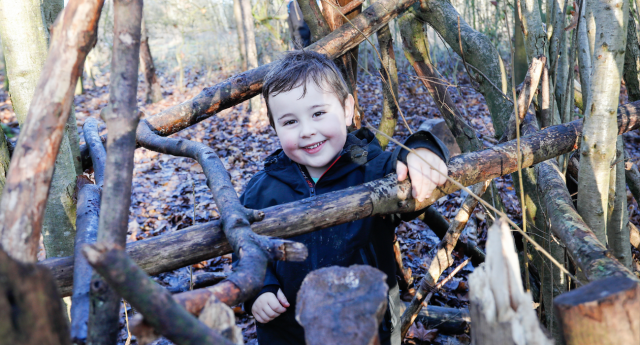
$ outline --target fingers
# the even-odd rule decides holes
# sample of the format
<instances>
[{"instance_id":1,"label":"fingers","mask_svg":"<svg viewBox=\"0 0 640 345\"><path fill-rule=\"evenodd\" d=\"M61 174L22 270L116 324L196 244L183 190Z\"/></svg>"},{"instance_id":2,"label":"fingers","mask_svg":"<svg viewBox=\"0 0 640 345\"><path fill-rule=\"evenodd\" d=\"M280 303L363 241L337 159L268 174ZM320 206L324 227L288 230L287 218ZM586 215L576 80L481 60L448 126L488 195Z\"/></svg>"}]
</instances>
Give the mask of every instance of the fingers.
<instances>
[{"instance_id":1,"label":"fingers","mask_svg":"<svg viewBox=\"0 0 640 345\"><path fill-rule=\"evenodd\" d=\"M280 304L286 308L290 306L290 305L284 294L281 289L278 289L277 295L276 296L280 303Z\"/></svg>"},{"instance_id":2,"label":"fingers","mask_svg":"<svg viewBox=\"0 0 640 345\"><path fill-rule=\"evenodd\" d=\"M267 301L269 307L274 313L278 313L274 317L286 311L286 308L282 305L278 299L274 298Z\"/></svg>"},{"instance_id":3,"label":"fingers","mask_svg":"<svg viewBox=\"0 0 640 345\"><path fill-rule=\"evenodd\" d=\"M396 167L396 172L398 177L398 181L403 181L407 178L407 174L408 170L406 165L403 163L399 161L398 160Z\"/></svg>"},{"instance_id":4,"label":"fingers","mask_svg":"<svg viewBox=\"0 0 640 345\"><path fill-rule=\"evenodd\" d=\"M274 319L287 310L281 303L281 300L272 293L264 293L258 298L252 307L251 311L256 320L261 323L266 323ZM287 308L289 304L280 289L277 293L282 294L282 298L286 303Z\"/></svg>"}]
</instances>

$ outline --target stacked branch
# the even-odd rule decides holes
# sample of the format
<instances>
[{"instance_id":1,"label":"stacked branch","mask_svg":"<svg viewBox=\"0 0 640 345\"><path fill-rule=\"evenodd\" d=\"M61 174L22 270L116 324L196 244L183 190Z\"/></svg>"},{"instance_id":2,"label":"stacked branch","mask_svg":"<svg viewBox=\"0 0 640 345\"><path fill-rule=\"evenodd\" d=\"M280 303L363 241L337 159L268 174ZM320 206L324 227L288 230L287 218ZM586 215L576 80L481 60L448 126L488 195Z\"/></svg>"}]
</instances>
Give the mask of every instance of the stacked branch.
<instances>
[{"instance_id":1,"label":"stacked branch","mask_svg":"<svg viewBox=\"0 0 640 345\"><path fill-rule=\"evenodd\" d=\"M456 186L449 182L435 192L433 197L417 204L410 196L410 185L406 182L398 183L395 175L348 189L310 198L294 203L278 205L263 210L264 220L252 224L252 230L259 235L286 238L371 216L414 211L426 207L442 196L458 190ZM228 253L232 250L221 229L220 220L197 225L181 231L131 243L127 251L139 265L151 275L172 270ZM517 171L515 140L485 150L461 155L452 158L449 168L449 176L467 186ZM581 130L581 119L569 123L550 127L520 139L523 155L523 168L574 150ZM62 291L69 291L72 283L70 273L73 268L73 259L68 257L45 260L44 264L51 269ZM619 107L619 130L621 134L640 127L640 103L633 103ZM582 251L576 255L586 255Z\"/></svg>"}]
</instances>

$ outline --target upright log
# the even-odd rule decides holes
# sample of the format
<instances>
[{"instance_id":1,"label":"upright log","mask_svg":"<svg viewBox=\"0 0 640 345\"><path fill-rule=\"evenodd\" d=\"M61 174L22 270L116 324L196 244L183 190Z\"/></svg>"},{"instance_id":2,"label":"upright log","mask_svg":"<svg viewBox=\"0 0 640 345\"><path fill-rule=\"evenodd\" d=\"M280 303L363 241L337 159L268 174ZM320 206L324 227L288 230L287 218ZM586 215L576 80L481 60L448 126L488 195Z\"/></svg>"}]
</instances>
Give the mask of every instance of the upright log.
<instances>
[{"instance_id":1,"label":"upright log","mask_svg":"<svg viewBox=\"0 0 640 345\"><path fill-rule=\"evenodd\" d=\"M33 99L27 116L29 120L23 127L9 169L7 180L0 204L0 233L2 245L12 257L24 262L35 262L41 231L43 216L55 162L71 107L76 84L87 54L95 43L97 26L102 6L104 0L76 0L69 3L55 25L51 39L51 47L35 91L39 96Z\"/></svg>"},{"instance_id":2,"label":"upright log","mask_svg":"<svg viewBox=\"0 0 640 345\"><path fill-rule=\"evenodd\" d=\"M557 311L560 316L565 343L569 345L579 345L586 344L595 345L640 344L640 286L637 281L624 277L610 277L605 279L598 280L574 290L565 293L557 297L554 302Z\"/></svg>"},{"instance_id":3,"label":"upright log","mask_svg":"<svg viewBox=\"0 0 640 345\"><path fill-rule=\"evenodd\" d=\"M142 15L142 0L114 0L113 6L114 14L114 33L109 104L103 115L109 134L107 142L107 152L104 176L104 187L102 195L98 234L98 242L125 247L131 194L136 129L139 119L139 113L137 107L137 94L141 21ZM116 342L119 320L120 298L111 287L106 284L99 275L94 274L91 284L91 297L88 342L93 345L101 344L110 345Z\"/></svg>"},{"instance_id":4,"label":"upright log","mask_svg":"<svg viewBox=\"0 0 640 345\"><path fill-rule=\"evenodd\" d=\"M296 308L296 320L305 328L305 340L307 345L339 344L343 343L369 345L379 344L378 329L386 310L388 287L385 282L386 275L380 271L370 266L360 265L354 265L347 268L335 266L318 269L310 273L306 276L298 293Z\"/></svg>"},{"instance_id":5,"label":"upright log","mask_svg":"<svg viewBox=\"0 0 640 345\"><path fill-rule=\"evenodd\" d=\"M408 195L398 194L398 190L411 190L407 183L398 184L393 175L381 180L343 190L314 197L297 203L278 205L264 210L265 216L263 220L252 224L253 231L264 236L290 237L371 216L387 213L409 212L424 208L442 196L456 191L457 187L449 182L437 190L431 198L418 205ZM186 230L131 243L127 249L136 262L151 275L179 268L231 252L231 248L222 233L219 220L194 226ZM467 186L516 171L516 144L514 140L485 150L452 157L449 167L449 176ZM581 127L581 119L569 123L553 126L520 139L523 155L523 167L530 166L576 149ZM59 284L61 290L69 294L72 281L73 259L69 257L46 260L43 264L50 268ZM619 106L619 130L620 134L640 127L640 102ZM390 196L381 200L380 196Z\"/></svg>"}]
</instances>

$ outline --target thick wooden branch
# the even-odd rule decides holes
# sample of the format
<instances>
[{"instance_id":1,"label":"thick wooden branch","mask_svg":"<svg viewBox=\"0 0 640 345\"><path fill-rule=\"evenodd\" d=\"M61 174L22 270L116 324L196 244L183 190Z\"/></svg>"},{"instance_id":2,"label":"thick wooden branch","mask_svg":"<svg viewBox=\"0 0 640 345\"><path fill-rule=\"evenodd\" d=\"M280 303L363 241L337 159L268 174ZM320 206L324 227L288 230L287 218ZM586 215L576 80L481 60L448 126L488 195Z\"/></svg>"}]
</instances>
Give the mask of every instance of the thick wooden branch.
<instances>
[{"instance_id":1,"label":"thick wooden branch","mask_svg":"<svg viewBox=\"0 0 640 345\"><path fill-rule=\"evenodd\" d=\"M256 218L253 211L244 208L241 204L227 172L222 163L213 150L204 144L182 139L164 138L152 132L147 123L143 121L138 130L138 141L145 147L152 150L173 155L193 158L201 165L207 179L207 183L210 189L221 216L222 229L228 242L240 259L235 265L234 272L221 283L211 288L218 299L230 305L234 305L243 301L254 295L262 288L267 264L269 259L285 259L291 261L303 261L307 256L307 250L305 246L299 243L278 239L272 239L255 234L251 229L250 225L255 220L260 220L264 215L261 211Z\"/></svg>"},{"instance_id":2,"label":"thick wooden branch","mask_svg":"<svg viewBox=\"0 0 640 345\"><path fill-rule=\"evenodd\" d=\"M92 118L88 118L83 125L83 130L87 149L88 149L94 171L94 179L96 184L100 189L104 184L104 174L106 159L106 152L102 140L99 135L98 128L98 121Z\"/></svg>"},{"instance_id":3,"label":"thick wooden branch","mask_svg":"<svg viewBox=\"0 0 640 345\"><path fill-rule=\"evenodd\" d=\"M152 117L146 119L153 131L162 136L168 136L205 119L224 109L231 107L259 94L262 89L262 80L272 65L266 64L228 79L221 83L205 89L194 98L164 111ZM399 14L403 12L418 0L380 0L371 5L359 15L326 36L317 42L306 48L324 54L333 60L360 44L364 39L380 29Z\"/></svg>"},{"instance_id":4,"label":"thick wooden branch","mask_svg":"<svg viewBox=\"0 0 640 345\"><path fill-rule=\"evenodd\" d=\"M178 345L225 344L232 345L232 343L203 324L176 303L171 294L152 280L145 272L136 265L117 244L103 244L99 243L94 245L88 245L83 248L83 254L96 271L100 273L112 288L125 299L139 312L145 317L146 322L154 328L157 332Z\"/></svg>"},{"instance_id":5,"label":"thick wooden branch","mask_svg":"<svg viewBox=\"0 0 640 345\"><path fill-rule=\"evenodd\" d=\"M405 183L398 184L395 175L344 190L325 194L294 203L275 206L263 210L265 215L263 220L252 224L252 230L259 235L286 238L371 216L392 213L408 212L424 208L442 196L456 191L458 187L448 182L429 199L418 205L410 197L410 186ZM228 253L232 251L222 232L219 220L187 228L181 231L131 243L127 249L132 258L151 275L175 269ZM467 186L517 171L515 140L481 151L459 155L451 159L449 166L449 176ZM581 129L581 119L572 122L550 127L520 139L523 155L523 168L575 150ZM46 260L42 263L52 269L61 290L66 294L70 292L73 258L67 257ZM619 107L618 121L620 134L640 127L640 102Z\"/></svg>"},{"instance_id":6,"label":"thick wooden branch","mask_svg":"<svg viewBox=\"0 0 640 345\"><path fill-rule=\"evenodd\" d=\"M28 120L23 127L10 166L0 205L0 233L2 246L13 257L24 262L35 262L41 231L43 216L55 162L71 107L76 84L87 54L95 43L97 27L103 0L74 0L69 3L53 28L49 53L35 91L38 96L33 99L27 116Z\"/></svg>"},{"instance_id":7,"label":"thick wooden branch","mask_svg":"<svg viewBox=\"0 0 640 345\"><path fill-rule=\"evenodd\" d=\"M102 193L97 242L118 245L125 248L130 204L134 159L136 129L139 119L139 113L137 107L137 94L141 20L143 4L141 0L114 0L113 5L114 16L113 47L111 66L111 77L109 97L109 103L103 115L109 134L107 141L107 152L104 173L104 188ZM119 321L120 297L95 273L91 285L90 295L93 302L90 306L88 342L94 345L102 344L110 345L116 342ZM98 147L99 143L94 134L92 141Z\"/></svg>"}]
</instances>

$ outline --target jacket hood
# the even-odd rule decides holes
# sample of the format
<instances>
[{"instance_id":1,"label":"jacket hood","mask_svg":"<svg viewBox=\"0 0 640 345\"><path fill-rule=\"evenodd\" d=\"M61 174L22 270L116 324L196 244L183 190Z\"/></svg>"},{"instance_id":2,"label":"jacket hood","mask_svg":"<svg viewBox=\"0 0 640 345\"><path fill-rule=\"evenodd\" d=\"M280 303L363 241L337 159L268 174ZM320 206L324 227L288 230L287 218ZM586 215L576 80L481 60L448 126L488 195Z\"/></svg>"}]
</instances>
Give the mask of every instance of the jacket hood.
<instances>
[{"instance_id":1,"label":"jacket hood","mask_svg":"<svg viewBox=\"0 0 640 345\"><path fill-rule=\"evenodd\" d=\"M373 133L365 127L348 134L346 141L339 158L324 174L321 178L319 182L323 183L340 178L344 176L378 156L383 151L378 141ZM289 185L294 189L307 188L306 183L300 174L298 166L286 155L282 149L278 149L266 158L264 171L269 175Z\"/></svg>"}]
</instances>

